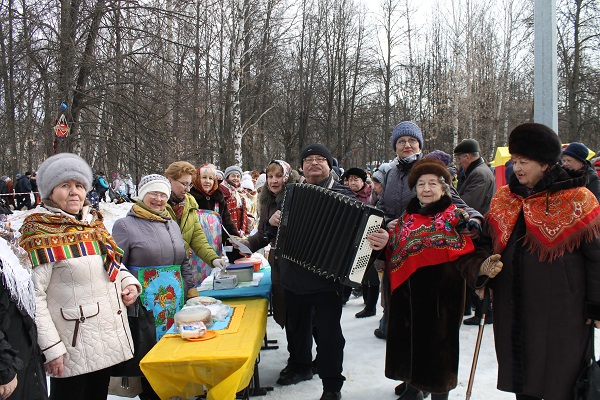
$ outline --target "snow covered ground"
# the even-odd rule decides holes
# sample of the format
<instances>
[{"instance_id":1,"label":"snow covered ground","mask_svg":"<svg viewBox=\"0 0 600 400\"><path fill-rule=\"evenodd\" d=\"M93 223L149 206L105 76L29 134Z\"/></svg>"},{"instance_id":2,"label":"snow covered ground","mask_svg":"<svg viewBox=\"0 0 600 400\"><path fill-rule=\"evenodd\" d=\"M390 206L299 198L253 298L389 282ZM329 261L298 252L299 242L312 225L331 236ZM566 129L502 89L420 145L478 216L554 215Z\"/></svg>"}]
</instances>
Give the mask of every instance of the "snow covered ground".
<instances>
[{"instance_id":1,"label":"snow covered ground","mask_svg":"<svg viewBox=\"0 0 600 400\"><path fill-rule=\"evenodd\" d=\"M344 374L347 379L342 390L342 397L346 400L381 399L396 399L394 388L399 382L387 379L384 374L385 352L385 341L377 338L373 334L382 312L379 306L376 317L357 319L353 315L364 307L362 298L352 297L344 308L342 319L343 331L346 341L344 360ZM262 386L271 386L275 389L262 398L266 400L282 399L289 400L319 399L322 392L321 380L316 376L311 380L295 385L284 387L276 385L279 372L285 365L287 357L285 334L273 320L269 317L267 329L268 338L278 340L279 350L261 350L259 369ZM471 397L472 399L501 400L514 399L514 395L496 389L497 366L494 348L493 330L491 325L486 324ZM478 327L462 325L460 333L460 361L458 386L450 392L449 398L453 400L466 398L466 393L477 335ZM125 215L131 206L131 202L119 205L102 203L101 208L107 229L111 230L115 220ZM26 212L19 212L11 217L14 227L18 229ZM108 396L112 400L123 399L117 396ZM596 335L596 349L600 344Z\"/></svg>"}]
</instances>

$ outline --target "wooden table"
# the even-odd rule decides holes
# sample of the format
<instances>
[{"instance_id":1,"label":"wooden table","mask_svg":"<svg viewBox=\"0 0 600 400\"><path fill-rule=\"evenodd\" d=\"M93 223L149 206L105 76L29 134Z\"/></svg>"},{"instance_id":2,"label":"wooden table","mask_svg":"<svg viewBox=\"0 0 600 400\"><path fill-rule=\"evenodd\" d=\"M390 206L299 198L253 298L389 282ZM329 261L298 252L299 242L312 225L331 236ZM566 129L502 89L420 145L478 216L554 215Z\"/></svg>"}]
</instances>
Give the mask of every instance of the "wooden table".
<instances>
[{"instance_id":1,"label":"wooden table","mask_svg":"<svg viewBox=\"0 0 600 400\"><path fill-rule=\"evenodd\" d=\"M238 332L229 334L221 334L213 339L197 342L186 341L178 337L163 337L156 345L141 361L140 366L142 371L160 398L164 400L174 396L187 398L204 393L204 386L208 387L207 400L220 400L235 399L236 393L247 387L254 373L255 362L259 354L266 330L267 308L267 298L243 298L241 299L227 299L222 302L233 305L246 304L245 310Z\"/></svg>"}]
</instances>

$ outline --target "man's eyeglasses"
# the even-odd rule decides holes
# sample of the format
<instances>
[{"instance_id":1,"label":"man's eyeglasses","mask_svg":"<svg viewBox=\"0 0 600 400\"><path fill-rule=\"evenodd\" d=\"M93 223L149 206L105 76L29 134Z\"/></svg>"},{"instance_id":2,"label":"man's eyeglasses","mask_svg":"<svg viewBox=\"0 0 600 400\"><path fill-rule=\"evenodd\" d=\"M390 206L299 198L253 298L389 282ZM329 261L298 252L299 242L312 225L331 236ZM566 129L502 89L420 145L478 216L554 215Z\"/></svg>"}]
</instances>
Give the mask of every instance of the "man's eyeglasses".
<instances>
[{"instance_id":1,"label":"man's eyeglasses","mask_svg":"<svg viewBox=\"0 0 600 400\"><path fill-rule=\"evenodd\" d=\"M176 181L184 187L188 189L191 189L193 185L192 183L187 183L179 181Z\"/></svg>"},{"instance_id":2,"label":"man's eyeglasses","mask_svg":"<svg viewBox=\"0 0 600 400\"><path fill-rule=\"evenodd\" d=\"M417 144L418 142L418 140L412 138L407 140L402 139L397 141L397 144L401 144L399 145L404 146L407 144L410 144L408 145L413 146Z\"/></svg>"},{"instance_id":3,"label":"man's eyeglasses","mask_svg":"<svg viewBox=\"0 0 600 400\"><path fill-rule=\"evenodd\" d=\"M303 162L307 164L312 164L313 162L322 163L326 162L327 160L327 158L323 157L311 157L303 159Z\"/></svg>"},{"instance_id":4,"label":"man's eyeglasses","mask_svg":"<svg viewBox=\"0 0 600 400\"><path fill-rule=\"evenodd\" d=\"M158 199L163 200L168 200L169 196L168 197L165 193L155 192L148 192L147 195L156 200Z\"/></svg>"}]
</instances>

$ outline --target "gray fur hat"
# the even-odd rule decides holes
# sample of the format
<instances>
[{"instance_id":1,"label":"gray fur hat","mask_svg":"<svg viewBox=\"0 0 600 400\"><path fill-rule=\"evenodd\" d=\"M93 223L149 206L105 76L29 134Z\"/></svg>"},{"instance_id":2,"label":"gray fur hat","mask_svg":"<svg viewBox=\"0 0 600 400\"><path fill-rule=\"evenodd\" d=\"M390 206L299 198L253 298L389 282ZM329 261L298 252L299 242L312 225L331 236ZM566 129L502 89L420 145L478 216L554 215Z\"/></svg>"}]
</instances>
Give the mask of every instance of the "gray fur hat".
<instances>
[{"instance_id":1,"label":"gray fur hat","mask_svg":"<svg viewBox=\"0 0 600 400\"><path fill-rule=\"evenodd\" d=\"M86 161L78 155L70 153L59 153L45 160L39 167L37 171L37 185L42 199L48 199L53 189L60 184L67 181L72 180L82 183L87 191L91 190L93 178L93 174L92 170Z\"/></svg>"}]
</instances>

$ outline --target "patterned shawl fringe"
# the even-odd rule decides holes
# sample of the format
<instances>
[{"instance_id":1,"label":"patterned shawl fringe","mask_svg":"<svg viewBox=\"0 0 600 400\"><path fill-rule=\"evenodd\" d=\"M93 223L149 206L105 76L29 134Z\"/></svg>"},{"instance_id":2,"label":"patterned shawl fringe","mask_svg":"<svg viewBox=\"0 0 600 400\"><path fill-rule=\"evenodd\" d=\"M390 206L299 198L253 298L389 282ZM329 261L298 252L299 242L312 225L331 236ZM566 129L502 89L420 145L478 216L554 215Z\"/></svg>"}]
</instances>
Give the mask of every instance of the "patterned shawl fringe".
<instances>
[{"instance_id":1,"label":"patterned shawl fringe","mask_svg":"<svg viewBox=\"0 0 600 400\"><path fill-rule=\"evenodd\" d=\"M524 238L524 245L531 253L537 253L540 261L543 262L547 261L551 263L556 259L564 255L565 252L572 252L579 248L582 242L590 242L600 235L600 213L589 223L582 228L572 234L567 238L559 242L552 246L548 247L539 240L536 236L527 231ZM494 248L496 248L496 244L494 240Z\"/></svg>"}]
</instances>

